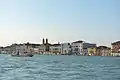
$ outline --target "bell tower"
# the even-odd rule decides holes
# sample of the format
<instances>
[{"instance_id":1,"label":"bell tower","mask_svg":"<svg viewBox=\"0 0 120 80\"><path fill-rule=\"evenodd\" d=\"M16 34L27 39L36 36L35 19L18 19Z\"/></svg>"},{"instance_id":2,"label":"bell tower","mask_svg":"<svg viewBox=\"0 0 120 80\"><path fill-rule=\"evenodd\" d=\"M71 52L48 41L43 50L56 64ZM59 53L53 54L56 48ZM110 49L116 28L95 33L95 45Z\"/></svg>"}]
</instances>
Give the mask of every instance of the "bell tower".
<instances>
[{"instance_id":1,"label":"bell tower","mask_svg":"<svg viewBox=\"0 0 120 80\"><path fill-rule=\"evenodd\" d=\"M45 44L45 41L43 37L43 44Z\"/></svg>"},{"instance_id":2,"label":"bell tower","mask_svg":"<svg viewBox=\"0 0 120 80\"><path fill-rule=\"evenodd\" d=\"M46 44L48 44L48 39L46 39Z\"/></svg>"},{"instance_id":3,"label":"bell tower","mask_svg":"<svg viewBox=\"0 0 120 80\"><path fill-rule=\"evenodd\" d=\"M48 39L46 39L46 51L49 51L49 46Z\"/></svg>"}]
</instances>

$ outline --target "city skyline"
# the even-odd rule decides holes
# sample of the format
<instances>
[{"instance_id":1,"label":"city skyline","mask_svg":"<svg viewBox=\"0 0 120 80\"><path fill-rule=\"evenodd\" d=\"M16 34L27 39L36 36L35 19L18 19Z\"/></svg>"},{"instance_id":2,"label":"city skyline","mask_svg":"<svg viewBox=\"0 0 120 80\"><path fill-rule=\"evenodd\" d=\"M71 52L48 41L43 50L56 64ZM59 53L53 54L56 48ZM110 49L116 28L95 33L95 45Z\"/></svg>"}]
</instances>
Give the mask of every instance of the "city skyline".
<instances>
[{"instance_id":1,"label":"city skyline","mask_svg":"<svg viewBox=\"0 0 120 80\"><path fill-rule=\"evenodd\" d=\"M29 43L30 44L34 44L38 45L39 44L40 45L48 43L48 44L52 45L57 44L65 44L70 43L70 44L78 42L88 43L91 44L95 44L97 48L98 47L101 46L112 47L112 44L118 42L120 42L120 41L115 41L110 43L110 46L105 45L103 44L104 45L99 45L96 43L88 41L80 40L76 40L68 42L58 42L60 41L56 42L58 41L52 43L48 41L50 40L48 38L44 38L39 40L41 41L38 43L30 42L32 41L22 42L18 43L14 42L10 44L4 46L0 46L1 47L6 47L17 44L20 45L21 44L25 44ZM43 40L44 40L44 41L43 42ZM47 42L46 41L47 39Z\"/></svg>"},{"instance_id":2,"label":"city skyline","mask_svg":"<svg viewBox=\"0 0 120 80\"><path fill-rule=\"evenodd\" d=\"M0 27L1 25L0 32L1 32L0 37L1 35L0 42L0 46L4 46L9 45L13 43L21 43L28 42L37 43L41 43L41 39L45 37L46 38L48 38L50 43L65 42L69 42L77 40L82 40L98 44L99 45L103 45L110 46L112 41L113 42L119 40L120 40L119 34L120 26L120 22L119 24L120 18L120 4L119 6L120 1L118 0L94 0L90 1L86 0L80 0L53 0L49 1L49 0L22 0L3 0L5 1L0 1L0 8L1 12L0 17Z\"/></svg>"}]
</instances>

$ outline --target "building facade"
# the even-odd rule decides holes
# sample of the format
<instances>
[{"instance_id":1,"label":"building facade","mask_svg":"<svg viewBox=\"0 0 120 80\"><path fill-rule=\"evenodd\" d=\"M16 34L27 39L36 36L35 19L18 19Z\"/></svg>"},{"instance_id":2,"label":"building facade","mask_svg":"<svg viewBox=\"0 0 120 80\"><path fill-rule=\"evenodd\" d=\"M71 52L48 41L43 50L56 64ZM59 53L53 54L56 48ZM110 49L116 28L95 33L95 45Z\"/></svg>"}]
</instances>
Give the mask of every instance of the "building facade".
<instances>
[{"instance_id":1,"label":"building facade","mask_svg":"<svg viewBox=\"0 0 120 80\"><path fill-rule=\"evenodd\" d=\"M88 43L87 43L83 41L75 41L77 42L73 42L71 45L73 54L84 55L88 54L87 53L87 48L96 47L96 44Z\"/></svg>"},{"instance_id":2,"label":"building facade","mask_svg":"<svg viewBox=\"0 0 120 80\"><path fill-rule=\"evenodd\" d=\"M89 48L87 49L88 51L87 55L90 56L96 56L96 48Z\"/></svg>"},{"instance_id":3,"label":"building facade","mask_svg":"<svg viewBox=\"0 0 120 80\"><path fill-rule=\"evenodd\" d=\"M49 51L54 54L61 54L61 44L51 44L50 47Z\"/></svg>"},{"instance_id":4,"label":"building facade","mask_svg":"<svg viewBox=\"0 0 120 80\"><path fill-rule=\"evenodd\" d=\"M76 41L72 43L71 42L72 53L75 55L82 55L83 47L83 41Z\"/></svg>"},{"instance_id":5,"label":"building facade","mask_svg":"<svg viewBox=\"0 0 120 80\"><path fill-rule=\"evenodd\" d=\"M72 54L71 49L71 44L69 43L62 43L61 46L61 54Z\"/></svg>"},{"instance_id":6,"label":"building facade","mask_svg":"<svg viewBox=\"0 0 120 80\"><path fill-rule=\"evenodd\" d=\"M3 53L4 49L3 47L0 47L0 53Z\"/></svg>"},{"instance_id":7,"label":"building facade","mask_svg":"<svg viewBox=\"0 0 120 80\"><path fill-rule=\"evenodd\" d=\"M33 44L28 42L23 44L18 44L16 47L15 53L16 52L21 52L22 53L26 52L34 54L39 53L39 50L40 44Z\"/></svg>"},{"instance_id":8,"label":"building facade","mask_svg":"<svg viewBox=\"0 0 120 80\"><path fill-rule=\"evenodd\" d=\"M45 40L43 37L42 43L39 48L40 52L40 53L49 52L51 44L49 42L48 44L48 39Z\"/></svg>"},{"instance_id":9,"label":"building facade","mask_svg":"<svg viewBox=\"0 0 120 80\"><path fill-rule=\"evenodd\" d=\"M114 42L110 45L112 45L112 51L111 49L112 53L110 54L114 56L119 55L120 57L120 41L116 41L118 42Z\"/></svg>"},{"instance_id":10,"label":"building facade","mask_svg":"<svg viewBox=\"0 0 120 80\"><path fill-rule=\"evenodd\" d=\"M106 46L98 46L96 49L96 55L101 56L110 56L111 54L111 48L110 48Z\"/></svg>"}]
</instances>

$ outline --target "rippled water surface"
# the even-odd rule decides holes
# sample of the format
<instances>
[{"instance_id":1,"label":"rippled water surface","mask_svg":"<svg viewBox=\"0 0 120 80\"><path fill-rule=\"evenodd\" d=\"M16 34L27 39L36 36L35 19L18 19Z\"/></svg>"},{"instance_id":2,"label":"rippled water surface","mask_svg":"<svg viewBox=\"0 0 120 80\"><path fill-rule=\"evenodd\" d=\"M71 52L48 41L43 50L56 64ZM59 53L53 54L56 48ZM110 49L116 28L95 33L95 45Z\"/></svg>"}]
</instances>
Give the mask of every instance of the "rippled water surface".
<instances>
[{"instance_id":1,"label":"rippled water surface","mask_svg":"<svg viewBox=\"0 0 120 80\"><path fill-rule=\"evenodd\" d=\"M36 55L33 57L12 57L9 55L0 55L0 80L120 80L120 57L96 57L78 56L54 56L40 55Z\"/></svg>"}]
</instances>

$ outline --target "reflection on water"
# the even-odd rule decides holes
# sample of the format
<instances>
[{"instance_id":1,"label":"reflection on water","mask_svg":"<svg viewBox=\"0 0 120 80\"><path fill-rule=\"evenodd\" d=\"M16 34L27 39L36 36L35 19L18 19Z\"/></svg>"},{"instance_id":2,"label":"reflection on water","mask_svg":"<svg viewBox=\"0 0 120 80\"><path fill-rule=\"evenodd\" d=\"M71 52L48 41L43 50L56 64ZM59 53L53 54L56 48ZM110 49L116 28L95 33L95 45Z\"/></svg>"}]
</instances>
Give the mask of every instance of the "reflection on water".
<instances>
[{"instance_id":1,"label":"reflection on water","mask_svg":"<svg viewBox=\"0 0 120 80\"><path fill-rule=\"evenodd\" d=\"M12 57L9 55L0 55L0 80L120 80L120 58L118 57L96 57L78 56L50 56L40 55L36 55L33 57Z\"/></svg>"}]
</instances>

